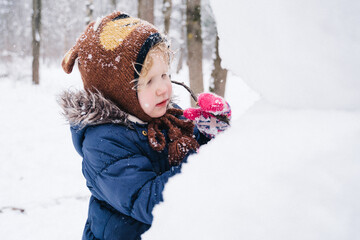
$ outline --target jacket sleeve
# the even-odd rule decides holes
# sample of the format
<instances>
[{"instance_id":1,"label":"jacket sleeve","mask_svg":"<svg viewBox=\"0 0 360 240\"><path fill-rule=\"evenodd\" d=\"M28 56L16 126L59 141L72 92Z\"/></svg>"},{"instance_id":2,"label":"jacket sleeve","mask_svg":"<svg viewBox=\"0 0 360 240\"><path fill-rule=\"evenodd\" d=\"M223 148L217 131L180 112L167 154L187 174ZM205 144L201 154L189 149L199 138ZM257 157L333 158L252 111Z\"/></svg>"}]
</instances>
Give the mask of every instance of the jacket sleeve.
<instances>
[{"instance_id":1,"label":"jacket sleeve","mask_svg":"<svg viewBox=\"0 0 360 240\"><path fill-rule=\"evenodd\" d=\"M159 175L154 171L150 160L145 156L136 148L136 144L126 137L121 138L111 137L111 135L104 137L98 137L89 143L85 144L84 159L85 176L92 186L90 189L95 196L104 201L120 212L146 224L151 224L153 218L152 213L153 207L158 203L163 200L162 194L165 183L169 180L167 179L180 171L180 167L172 167L167 171Z\"/></svg>"}]
</instances>

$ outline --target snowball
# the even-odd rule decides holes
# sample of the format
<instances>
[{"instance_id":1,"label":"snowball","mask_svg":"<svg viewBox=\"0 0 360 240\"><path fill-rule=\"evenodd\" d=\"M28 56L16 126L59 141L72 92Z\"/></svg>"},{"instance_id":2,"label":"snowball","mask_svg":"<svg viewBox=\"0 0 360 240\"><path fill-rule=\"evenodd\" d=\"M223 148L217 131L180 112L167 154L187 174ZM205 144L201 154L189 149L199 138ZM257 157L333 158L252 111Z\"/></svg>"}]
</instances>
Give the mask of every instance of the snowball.
<instances>
[{"instance_id":1,"label":"snowball","mask_svg":"<svg viewBox=\"0 0 360 240\"><path fill-rule=\"evenodd\" d=\"M356 1L328 0L314 0L294 1L280 0L275 2L264 0L247 1L241 0L235 2L230 0L220 1L211 0L212 8L216 18L220 40L219 47L224 66L242 77L254 90L258 92L268 101L272 103L291 107L314 108L360 108L360 67L360 28L358 27L360 19L360 4Z\"/></svg>"}]
</instances>

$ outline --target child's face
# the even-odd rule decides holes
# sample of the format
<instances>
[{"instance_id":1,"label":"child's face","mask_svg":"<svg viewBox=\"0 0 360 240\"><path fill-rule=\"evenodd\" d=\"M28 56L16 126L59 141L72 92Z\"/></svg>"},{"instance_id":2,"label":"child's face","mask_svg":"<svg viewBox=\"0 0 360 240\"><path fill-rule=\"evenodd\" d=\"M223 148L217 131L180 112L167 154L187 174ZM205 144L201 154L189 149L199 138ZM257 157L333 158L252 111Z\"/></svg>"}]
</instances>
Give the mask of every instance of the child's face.
<instances>
[{"instance_id":1,"label":"child's face","mask_svg":"<svg viewBox=\"0 0 360 240\"><path fill-rule=\"evenodd\" d=\"M169 103L172 93L172 87L171 82L168 71L169 71L169 66L160 53L152 53L153 63L146 76L140 76L138 82L138 99L141 107L146 114L153 118L157 118L163 116L166 112L168 103Z\"/></svg>"}]
</instances>

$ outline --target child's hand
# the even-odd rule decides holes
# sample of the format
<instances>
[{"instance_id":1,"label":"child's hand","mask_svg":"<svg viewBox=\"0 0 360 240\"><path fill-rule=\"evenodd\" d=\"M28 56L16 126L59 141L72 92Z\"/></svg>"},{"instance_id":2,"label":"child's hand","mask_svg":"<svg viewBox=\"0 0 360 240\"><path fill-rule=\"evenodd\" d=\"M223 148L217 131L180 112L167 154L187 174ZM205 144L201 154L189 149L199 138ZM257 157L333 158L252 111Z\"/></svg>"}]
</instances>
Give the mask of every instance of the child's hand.
<instances>
[{"instance_id":1,"label":"child's hand","mask_svg":"<svg viewBox=\"0 0 360 240\"><path fill-rule=\"evenodd\" d=\"M221 132L225 130L229 127L229 122L226 121L227 118L230 122L231 116L231 109L229 104L221 97L211 93L201 93L198 97L198 104L200 108L191 108L185 109L183 114L187 119L194 120L200 132L201 132L210 138L216 137L217 133Z\"/></svg>"}]
</instances>

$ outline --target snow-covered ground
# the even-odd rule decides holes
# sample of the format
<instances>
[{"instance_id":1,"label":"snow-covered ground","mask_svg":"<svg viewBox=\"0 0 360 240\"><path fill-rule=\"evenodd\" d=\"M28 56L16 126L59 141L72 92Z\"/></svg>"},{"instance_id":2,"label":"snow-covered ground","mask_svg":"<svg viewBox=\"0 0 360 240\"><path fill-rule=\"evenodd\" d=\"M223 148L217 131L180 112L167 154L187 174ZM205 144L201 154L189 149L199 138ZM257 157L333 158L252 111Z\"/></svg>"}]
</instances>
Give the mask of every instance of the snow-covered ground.
<instances>
[{"instance_id":1,"label":"snow-covered ground","mask_svg":"<svg viewBox=\"0 0 360 240\"><path fill-rule=\"evenodd\" d=\"M69 128L60 114L60 110L56 102L56 96L62 88L79 85L80 81L76 79L76 74L70 79L65 76L61 69L43 68L41 74L41 86L31 86L30 79L18 81L3 78L0 82L1 93L0 98L1 125L0 152L0 235L2 239L80 239L87 212L87 203L89 194L81 173L81 159L72 146Z\"/></svg>"}]
</instances>

